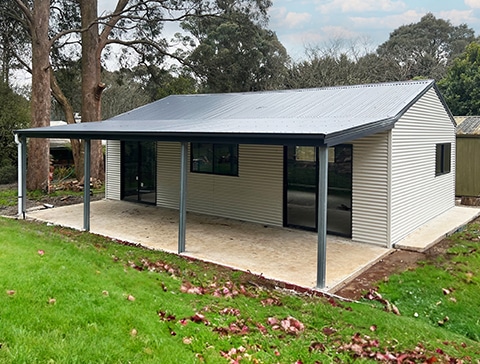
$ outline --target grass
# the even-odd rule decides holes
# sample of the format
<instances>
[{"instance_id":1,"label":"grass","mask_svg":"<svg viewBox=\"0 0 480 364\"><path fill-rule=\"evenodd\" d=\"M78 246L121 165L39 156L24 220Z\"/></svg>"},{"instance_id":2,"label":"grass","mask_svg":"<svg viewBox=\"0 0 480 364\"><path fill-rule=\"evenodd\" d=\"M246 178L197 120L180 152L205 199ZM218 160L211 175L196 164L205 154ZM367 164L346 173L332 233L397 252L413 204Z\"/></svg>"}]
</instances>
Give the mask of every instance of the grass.
<instances>
[{"instance_id":1,"label":"grass","mask_svg":"<svg viewBox=\"0 0 480 364\"><path fill-rule=\"evenodd\" d=\"M374 302L348 303L327 298L304 295L262 287L263 279L247 274L161 252L123 245L93 234L28 222L1 218L0 223L0 363L296 363L367 362L383 355L408 356L413 363L436 359L444 363L450 358L461 358L467 361L480 356L480 348L474 328L478 325L475 308L456 329L453 324L457 319L453 311L444 311L432 319L423 314L438 300L432 287L434 297L426 298L423 291L410 292L416 287L440 282L440 288L449 275L440 274L443 262L436 262L425 274L419 274L407 287L405 278L393 278L380 290L403 312L401 317L388 312ZM460 277L471 277L465 274L448 283L454 293L444 296L441 292L442 304L434 307L448 308L448 295L458 300L453 306L459 313L478 307L479 297L464 293ZM465 237L457 237L459 243L446 263L460 272L470 272L469 251ZM465 285L478 292L478 280L475 274ZM451 317L447 324L440 326L434 321L445 314ZM410 297L424 297L413 305L409 304ZM466 258L455 265L453 257ZM414 311L422 314L415 318ZM469 333L461 327L469 327Z\"/></svg>"},{"instance_id":2,"label":"grass","mask_svg":"<svg viewBox=\"0 0 480 364\"><path fill-rule=\"evenodd\" d=\"M467 226L465 230L452 236L453 245L447 250L446 254L433 261L425 262L417 269L390 277L389 281L380 285L381 294L395 304L404 315L409 316L433 326L457 333L472 340L480 341L480 319L478 315L478 306L480 302L480 252L479 248L480 236L480 224L476 223Z\"/></svg>"},{"instance_id":3,"label":"grass","mask_svg":"<svg viewBox=\"0 0 480 364\"><path fill-rule=\"evenodd\" d=\"M14 189L0 189L0 207L3 206L13 206L17 205L18 201L18 192Z\"/></svg>"}]
</instances>

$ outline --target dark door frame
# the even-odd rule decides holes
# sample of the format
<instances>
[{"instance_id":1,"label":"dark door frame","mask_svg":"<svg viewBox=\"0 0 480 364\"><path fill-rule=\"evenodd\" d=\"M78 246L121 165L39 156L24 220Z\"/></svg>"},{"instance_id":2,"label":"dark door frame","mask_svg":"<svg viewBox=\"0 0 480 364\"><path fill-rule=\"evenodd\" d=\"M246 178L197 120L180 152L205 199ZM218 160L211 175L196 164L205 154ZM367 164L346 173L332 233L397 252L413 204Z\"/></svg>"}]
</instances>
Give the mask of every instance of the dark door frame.
<instances>
[{"instance_id":1,"label":"dark door frame","mask_svg":"<svg viewBox=\"0 0 480 364\"><path fill-rule=\"evenodd\" d=\"M283 226L304 230L318 232L318 187L319 181L318 177L319 165L319 152L318 147L315 147L315 185L316 183L315 192L315 228L288 223L288 148L294 148L298 145L284 145L283 162L284 163L283 174ZM352 210L353 188L350 197L350 230L349 234L345 234L328 230L328 220L327 223L327 233L350 238L352 237L352 223L353 215ZM350 174L353 178L353 144L345 144L351 148L351 155L352 159L350 168Z\"/></svg>"},{"instance_id":2,"label":"dark door frame","mask_svg":"<svg viewBox=\"0 0 480 364\"><path fill-rule=\"evenodd\" d=\"M137 165L137 197L134 202L152 205L156 205L157 189L157 163L156 148L157 150L156 142L151 142L147 141L147 143L155 143L155 148L154 157L155 159L153 175L154 175L154 197L153 201L148 201L141 198L141 186L142 164L143 158L142 151L145 149L140 146L146 141L121 141L121 182L120 180L121 188L121 200L125 200L125 172L125 142L133 143L137 143L138 150Z\"/></svg>"}]
</instances>

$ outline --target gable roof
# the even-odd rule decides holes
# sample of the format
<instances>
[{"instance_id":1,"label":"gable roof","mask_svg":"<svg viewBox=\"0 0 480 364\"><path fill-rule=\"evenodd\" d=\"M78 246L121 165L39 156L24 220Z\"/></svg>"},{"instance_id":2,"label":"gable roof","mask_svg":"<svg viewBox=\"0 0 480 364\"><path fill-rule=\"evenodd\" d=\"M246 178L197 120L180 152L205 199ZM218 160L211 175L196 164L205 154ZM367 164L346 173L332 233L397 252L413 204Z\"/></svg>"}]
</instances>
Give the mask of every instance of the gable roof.
<instances>
[{"instance_id":1,"label":"gable roof","mask_svg":"<svg viewBox=\"0 0 480 364\"><path fill-rule=\"evenodd\" d=\"M224 142L271 144L332 145L353 140L368 135L391 129L404 112L432 87L439 93L433 80L416 81L307 89L241 93L180 95L170 96L102 122L81 123L58 127L35 128L16 131L19 136L30 137L51 137L89 139L111 139Z\"/></svg>"}]
</instances>

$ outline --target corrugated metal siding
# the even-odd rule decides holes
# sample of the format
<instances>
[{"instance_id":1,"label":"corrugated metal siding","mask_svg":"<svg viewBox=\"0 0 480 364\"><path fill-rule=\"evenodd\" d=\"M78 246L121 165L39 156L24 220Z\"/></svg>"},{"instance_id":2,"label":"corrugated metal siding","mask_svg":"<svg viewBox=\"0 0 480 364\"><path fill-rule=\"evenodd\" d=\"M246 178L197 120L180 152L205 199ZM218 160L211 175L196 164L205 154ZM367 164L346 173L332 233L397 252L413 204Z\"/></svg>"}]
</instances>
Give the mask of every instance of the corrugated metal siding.
<instances>
[{"instance_id":1,"label":"corrugated metal siding","mask_svg":"<svg viewBox=\"0 0 480 364\"><path fill-rule=\"evenodd\" d=\"M457 136L456 141L456 188L455 192L457 196L480 196L480 135L477 137L463 137Z\"/></svg>"},{"instance_id":2,"label":"corrugated metal siding","mask_svg":"<svg viewBox=\"0 0 480 364\"><path fill-rule=\"evenodd\" d=\"M180 154L181 144L172 142L159 142L157 145L157 205L169 208L178 209L179 207L180 166ZM188 199L191 196L187 196Z\"/></svg>"},{"instance_id":3,"label":"corrugated metal siding","mask_svg":"<svg viewBox=\"0 0 480 364\"><path fill-rule=\"evenodd\" d=\"M239 177L194 173L188 173L187 210L197 212L247 221L279 226L283 226L283 146L239 145ZM165 207L178 208L179 196L179 181L180 143L163 143L158 144L158 177L157 204Z\"/></svg>"},{"instance_id":4,"label":"corrugated metal siding","mask_svg":"<svg viewBox=\"0 0 480 364\"><path fill-rule=\"evenodd\" d=\"M391 214L391 243L395 244L415 229L454 206L455 150L455 128L443 106L434 90L431 89L399 119L392 131ZM435 176L436 143L451 143L451 173Z\"/></svg>"},{"instance_id":5,"label":"corrugated metal siding","mask_svg":"<svg viewBox=\"0 0 480 364\"><path fill-rule=\"evenodd\" d=\"M107 141L106 148L106 175L105 196L107 199L120 200L121 198L121 141L113 141L109 140L111 141Z\"/></svg>"},{"instance_id":6,"label":"corrugated metal siding","mask_svg":"<svg viewBox=\"0 0 480 364\"><path fill-rule=\"evenodd\" d=\"M388 241L388 190L389 186L388 179L389 131L357 140L353 144L353 161L352 182L353 186L352 199L352 240L356 241L376 244L386 246Z\"/></svg>"}]
</instances>

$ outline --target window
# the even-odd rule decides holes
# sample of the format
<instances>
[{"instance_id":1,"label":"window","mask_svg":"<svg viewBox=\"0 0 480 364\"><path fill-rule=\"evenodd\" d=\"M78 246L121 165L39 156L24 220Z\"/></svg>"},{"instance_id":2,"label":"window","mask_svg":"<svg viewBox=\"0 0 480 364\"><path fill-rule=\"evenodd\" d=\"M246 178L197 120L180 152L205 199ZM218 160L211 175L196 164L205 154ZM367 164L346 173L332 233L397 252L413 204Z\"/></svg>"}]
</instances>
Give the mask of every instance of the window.
<instances>
[{"instance_id":1,"label":"window","mask_svg":"<svg viewBox=\"0 0 480 364\"><path fill-rule=\"evenodd\" d=\"M441 144L436 144L436 175L438 175L450 173L451 169L451 143L443 143Z\"/></svg>"},{"instance_id":2,"label":"window","mask_svg":"<svg viewBox=\"0 0 480 364\"><path fill-rule=\"evenodd\" d=\"M238 176L238 144L224 144L202 143L191 143L191 172L202 173L206 173L224 175Z\"/></svg>"}]
</instances>

